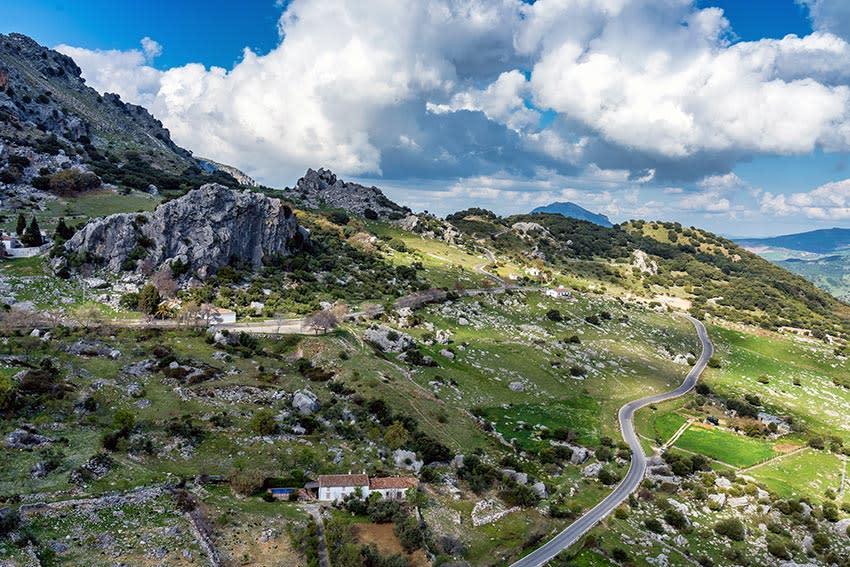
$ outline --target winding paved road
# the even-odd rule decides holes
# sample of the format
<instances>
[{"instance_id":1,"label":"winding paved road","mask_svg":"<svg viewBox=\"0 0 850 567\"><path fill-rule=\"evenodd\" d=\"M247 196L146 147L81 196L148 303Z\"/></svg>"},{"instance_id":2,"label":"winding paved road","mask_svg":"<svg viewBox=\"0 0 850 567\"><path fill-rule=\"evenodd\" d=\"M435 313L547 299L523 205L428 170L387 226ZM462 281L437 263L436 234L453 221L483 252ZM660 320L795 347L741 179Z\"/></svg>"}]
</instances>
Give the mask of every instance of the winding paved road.
<instances>
[{"instance_id":1,"label":"winding paved road","mask_svg":"<svg viewBox=\"0 0 850 567\"><path fill-rule=\"evenodd\" d=\"M672 391L651 396L627 403L619 410L619 424L624 439L631 449L632 459L630 467L625 477L606 498L542 546L516 562L510 567L538 567L542 566L579 540L582 536L616 509L632 492L638 488L645 475L647 460L634 428L633 417L636 411L646 406L679 397L689 392L695 385L713 353L713 346L704 325L693 317L684 315L695 327L702 345L702 354L681 385Z\"/></svg>"}]
</instances>

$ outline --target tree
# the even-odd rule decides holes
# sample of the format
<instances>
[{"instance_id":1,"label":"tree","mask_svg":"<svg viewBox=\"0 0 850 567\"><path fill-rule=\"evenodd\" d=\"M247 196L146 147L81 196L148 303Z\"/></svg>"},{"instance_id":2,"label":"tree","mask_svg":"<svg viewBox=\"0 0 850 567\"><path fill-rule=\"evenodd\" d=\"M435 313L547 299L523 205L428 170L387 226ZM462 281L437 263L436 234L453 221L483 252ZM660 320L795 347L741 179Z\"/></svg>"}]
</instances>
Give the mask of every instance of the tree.
<instances>
[{"instance_id":1,"label":"tree","mask_svg":"<svg viewBox=\"0 0 850 567\"><path fill-rule=\"evenodd\" d=\"M41 312L41 318L52 330L58 327L65 321L65 311L62 309L49 309Z\"/></svg>"},{"instance_id":2,"label":"tree","mask_svg":"<svg viewBox=\"0 0 850 567\"><path fill-rule=\"evenodd\" d=\"M73 317L77 324L85 328L92 328L96 329L103 325L104 321L104 313L95 305L90 304L86 305L83 305L74 310Z\"/></svg>"},{"instance_id":3,"label":"tree","mask_svg":"<svg viewBox=\"0 0 850 567\"><path fill-rule=\"evenodd\" d=\"M270 409L264 408L254 413L251 420L251 428L254 433L264 436L273 434L277 427L274 414Z\"/></svg>"},{"instance_id":4,"label":"tree","mask_svg":"<svg viewBox=\"0 0 850 567\"><path fill-rule=\"evenodd\" d=\"M36 217L33 215L32 221L26 229L22 238L22 242L25 246L34 247L40 246L44 243Z\"/></svg>"},{"instance_id":5,"label":"tree","mask_svg":"<svg viewBox=\"0 0 850 567\"><path fill-rule=\"evenodd\" d=\"M313 329L318 333L319 330L326 332L337 327L339 323L339 320L336 314L331 310L326 309L313 313L305 318L305 325Z\"/></svg>"},{"instance_id":6,"label":"tree","mask_svg":"<svg viewBox=\"0 0 850 567\"><path fill-rule=\"evenodd\" d=\"M159 305L161 301L161 297L158 290L154 285L149 283L145 285L139 293L138 307L140 312L152 316L156 314Z\"/></svg>"},{"instance_id":7,"label":"tree","mask_svg":"<svg viewBox=\"0 0 850 567\"><path fill-rule=\"evenodd\" d=\"M64 218L60 218L57 224L54 235L54 239L58 241L65 241L71 238L74 234L74 230L65 223Z\"/></svg>"},{"instance_id":8,"label":"tree","mask_svg":"<svg viewBox=\"0 0 850 567\"><path fill-rule=\"evenodd\" d=\"M135 425L135 415L129 410L123 408L116 410L113 416L113 424L116 429L125 434L130 432Z\"/></svg>"},{"instance_id":9,"label":"tree","mask_svg":"<svg viewBox=\"0 0 850 567\"><path fill-rule=\"evenodd\" d=\"M152 284L156 287L162 297L167 298L175 298L180 287L179 286L173 276L171 269L166 266L161 268L155 273L153 275L151 279Z\"/></svg>"},{"instance_id":10,"label":"tree","mask_svg":"<svg viewBox=\"0 0 850 567\"><path fill-rule=\"evenodd\" d=\"M200 317L201 308L196 301L189 300L183 303L178 315L178 321L184 325L193 325Z\"/></svg>"},{"instance_id":11,"label":"tree","mask_svg":"<svg viewBox=\"0 0 850 567\"><path fill-rule=\"evenodd\" d=\"M387 429L384 435L384 441L389 449L393 450L401 448L408 441L408 433L403 424L399 421L394 421Z\"/></svg>"},{"instance_id":12,"label":"tree","mask_svg":"<svg viewBox=\"0 0 850 567\"><path fill-rule=\"evenodd\" d=\"M20 238L23 236L25 231L27 227L27 224L23 213L19 213L17 218L16 231L17 236Z\"/></svg>"}]
</instances>

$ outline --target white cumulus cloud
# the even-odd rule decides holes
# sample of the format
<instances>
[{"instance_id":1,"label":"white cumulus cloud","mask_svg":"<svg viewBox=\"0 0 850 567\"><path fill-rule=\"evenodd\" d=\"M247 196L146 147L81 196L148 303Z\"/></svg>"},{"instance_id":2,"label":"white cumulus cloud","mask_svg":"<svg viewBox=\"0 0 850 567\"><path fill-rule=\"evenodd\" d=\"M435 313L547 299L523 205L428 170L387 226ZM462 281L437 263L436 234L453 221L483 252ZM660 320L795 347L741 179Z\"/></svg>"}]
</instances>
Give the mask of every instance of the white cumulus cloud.
<instances>
[{"instance_id":1,"label":"white cumulus cloud","mask_svg":"<svg viewBox=\"0 0 850 567\"><path fill-rule=\"evenodd\" d=\"M850 219L850 178L840 181L828 183L807 192L803 192L787 194L776 194L769 192L764 192L761 196L761 205L762 211L782 216L801 215L811 219L824 220L841 220Z\"/></svg>"},{"instance_id":2,"label":"white cumulus cloud","mask_svg":"<svg viewBox=\"0 0 850 567\"><path fill-rule=\"evenodd\" d=\"M598 196L606 210L639 211L638 197L654 186L653 210L719 214L737 212L736 196L752 190L730 171L737 160L761 154L806 154L816 149L850 152L850 30L844 0L798 0L808 6L816 32L805 36L738 42L722 9L698 7L693 0L538 0L532 4L514 0L292 0L280 17L280 44L265 55L245 49L239 62L228 69L193 63L160 71L153 66L164 47L146 36L136 50L101 51L63 45L56 48L76 59L90 85L148 107L171 131L176 142L200 155L233 164L272 186L290 183L308 167L327 166L346 176L433 179L486 192L495 199L515 199L517 208L563 194L567 189ZM809 216L839 214L842 206L823 204L814 191L810 207L797 203L804 197L759 194L762 210L784 215L793 208ZM540 189L541 171L556 178L561 185ZM673 198L662 189L687 187ZM509 180L515 187L497 187L497 179Z\"/></svg>"}]
</instances>

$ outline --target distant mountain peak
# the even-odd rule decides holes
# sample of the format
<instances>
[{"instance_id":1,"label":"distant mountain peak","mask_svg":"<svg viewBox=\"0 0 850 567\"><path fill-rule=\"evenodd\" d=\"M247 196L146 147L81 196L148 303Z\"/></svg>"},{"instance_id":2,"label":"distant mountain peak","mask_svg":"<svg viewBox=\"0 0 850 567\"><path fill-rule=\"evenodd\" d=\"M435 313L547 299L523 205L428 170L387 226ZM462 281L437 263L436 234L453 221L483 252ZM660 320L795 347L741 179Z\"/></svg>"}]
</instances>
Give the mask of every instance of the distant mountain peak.
<instances>
[{"instance_id":1,"label":"distant mountain peak","mask_svg":"<svg viewBox=\"0 0 850 567\"><path fill-rule=\"evenodd\" d=\"M565 217L583 220L605 227L612 227L613 225L607 216L598 213L594 213L572 202L553 202L551 204L535 208L531 213L543 213L560 214Z\"/></svg>"}]
</instances>

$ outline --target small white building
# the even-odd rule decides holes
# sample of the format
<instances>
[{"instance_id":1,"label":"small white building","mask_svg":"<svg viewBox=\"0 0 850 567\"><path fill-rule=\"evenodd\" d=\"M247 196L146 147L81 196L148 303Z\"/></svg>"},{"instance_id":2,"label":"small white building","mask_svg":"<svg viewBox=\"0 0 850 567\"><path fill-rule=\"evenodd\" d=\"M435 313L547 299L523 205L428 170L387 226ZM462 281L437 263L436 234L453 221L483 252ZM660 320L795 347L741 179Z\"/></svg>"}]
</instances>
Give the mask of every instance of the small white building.
<instances>
[{"instance_id":1,"label":"small white building","mask_svg":"<svg viewBox=\"0 0 850 567\"><path fill-rule=\"evenodd\" d=\"M359 493L362 498L368 497L370 484L368 475L364 474L349 474L345 475L320 475L318 478L318 501L335 501L340 500L349 495Z\"/></svg>"},{"instance_id":2,"label":"small white building","mask_svg":"<svg viewBox=\"0 0 850 567\"><path fill-rule=\"evenodd\" d=\"M544 294L550 297L557 298L571 298L572 294L571 291L563 287L559 287L555 288L551 288L545 290Z\"/></svg>"},{"instance_id":3,"label":"small white building","mask_svg":"<svg viewBox=\"0 0 850 567\"><path fill-rule=\"evenodd\" d=\"M232 324L236 323L236 312L232 310L224 308L214 308L211 313L210 320L216 324Z\"/></svg>"}]
</instances>

